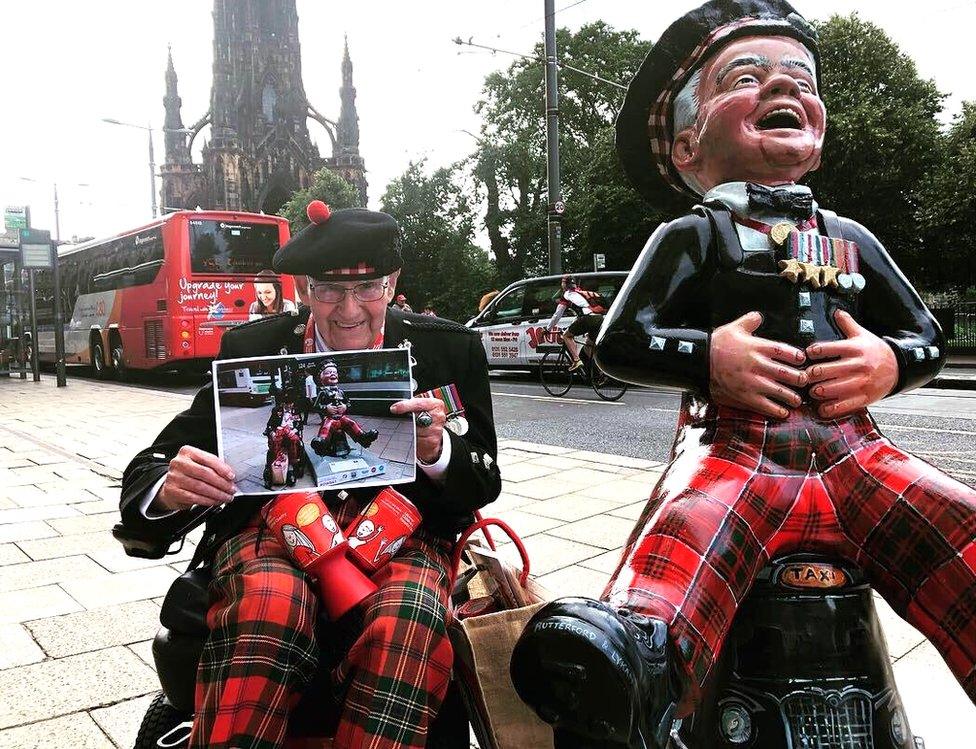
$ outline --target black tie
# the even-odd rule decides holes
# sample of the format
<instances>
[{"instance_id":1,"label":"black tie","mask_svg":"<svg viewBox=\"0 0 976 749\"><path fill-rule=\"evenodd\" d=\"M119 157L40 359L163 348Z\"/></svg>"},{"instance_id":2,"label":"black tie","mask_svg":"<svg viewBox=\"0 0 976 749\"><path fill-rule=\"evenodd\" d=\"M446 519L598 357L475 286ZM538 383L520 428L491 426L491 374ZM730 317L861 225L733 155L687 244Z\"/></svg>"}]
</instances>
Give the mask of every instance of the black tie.
<instances>
[{"instance_id":1,"label":"black tie","mask_svg":"<svg viewBox=\"0 0 976 749\"><path fill-rule=\"evenodd\" d=\"M810 217L813 212L812 194L808 192L800 192L784 188L769 188L762 185L747 183L747 191L750 210L763 210L789 217L799 221Z\"/></svg>"}]
</instances>

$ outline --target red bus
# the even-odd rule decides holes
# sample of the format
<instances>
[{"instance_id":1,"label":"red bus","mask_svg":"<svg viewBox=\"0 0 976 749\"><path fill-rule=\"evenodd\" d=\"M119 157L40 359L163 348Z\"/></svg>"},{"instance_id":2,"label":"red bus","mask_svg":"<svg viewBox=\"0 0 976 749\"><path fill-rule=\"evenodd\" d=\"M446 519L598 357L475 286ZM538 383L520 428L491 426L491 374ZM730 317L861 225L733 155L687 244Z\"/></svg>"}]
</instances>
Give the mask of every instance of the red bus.
<instances>
[{"instance_id":1,"label":"red bus","mask_svg":"<svg viewBox=\"0 0 976 749\"><path fill-rule=\"evenodd\" d=\"M109 238L62 249L59 254L66 363L88 365L100 376L124 376L126 370L168 369L201 364L216 357L223 331L273 310L287 311L295 308L295 286L291 276L271 276L271 256L290 237L287 219L243 212L202 211L175 211L150 224ZM37 273L38 354L42 361L54 362L53 284L50 272Z\"/></svg>"}]
</instances>

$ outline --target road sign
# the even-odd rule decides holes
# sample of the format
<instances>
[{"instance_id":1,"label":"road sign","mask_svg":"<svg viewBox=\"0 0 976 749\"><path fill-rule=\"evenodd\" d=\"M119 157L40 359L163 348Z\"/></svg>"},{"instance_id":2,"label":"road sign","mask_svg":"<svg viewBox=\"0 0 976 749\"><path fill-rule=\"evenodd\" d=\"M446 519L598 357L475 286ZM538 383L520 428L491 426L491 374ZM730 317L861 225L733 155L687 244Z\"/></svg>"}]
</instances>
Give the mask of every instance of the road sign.
<instances>
[{"instance_id":1,"label":"road sign","mask_svg":"<svg viewBox=\"0 0 976 749\"><path fill-rule=\"evenodd\" d=\"M606 261L605 254L598 253L594 253L593 257L594 265L594 270L599 271L605 269L606 265Z\"/></svg>"},{"instance_id":2,"label":"road sign","mask_svg":"<svg viewBox=\"0 0 976 749\"><path fill-rule=\"evenodd\" d=\"M53 266L51 240L49 231L25 228L20 230L22 266L27 269L51 269Z\"/></svg>"},{"instance_id":3,"label":"road sign","mask_svg":"<svg viewBox=\"0 0 976 749\"><path fill-rule=\"evenodd\" d=\"M557 200L553 206L555 213L560 215L564 213L566 209L566 203L562 200Z\"/></svg>"},{"instance_id":4,"label":"road sign","mask_svg":"<svg viewBox=\"0 0 976 749\"><path fill-rule=\"evenodd\" d=\"M21 229L29 228L30 220L30 210L28 206L5 206L3 218L7 232L14 232Z\"/></svg>"}]
</instances>

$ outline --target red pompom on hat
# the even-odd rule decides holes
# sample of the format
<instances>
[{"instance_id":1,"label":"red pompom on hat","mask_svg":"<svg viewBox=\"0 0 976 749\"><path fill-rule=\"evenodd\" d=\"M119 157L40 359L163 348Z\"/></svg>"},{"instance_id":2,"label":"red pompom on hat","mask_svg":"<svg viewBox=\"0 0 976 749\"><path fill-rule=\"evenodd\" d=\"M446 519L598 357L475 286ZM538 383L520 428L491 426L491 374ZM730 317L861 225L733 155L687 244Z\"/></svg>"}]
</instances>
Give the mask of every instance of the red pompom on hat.
<instances>
[{"instance_id":1,"label":"red pompom on hat","mask_svg":"<svg viewBox=\"0 0 976 749\"><path fill-rule=\"evenodd\" d=\"M306 211L309 220L314 224L322 224L329 220L331 213L330 207L321 200L313 200L308 205Z\"/></svg>"}]
</instances>

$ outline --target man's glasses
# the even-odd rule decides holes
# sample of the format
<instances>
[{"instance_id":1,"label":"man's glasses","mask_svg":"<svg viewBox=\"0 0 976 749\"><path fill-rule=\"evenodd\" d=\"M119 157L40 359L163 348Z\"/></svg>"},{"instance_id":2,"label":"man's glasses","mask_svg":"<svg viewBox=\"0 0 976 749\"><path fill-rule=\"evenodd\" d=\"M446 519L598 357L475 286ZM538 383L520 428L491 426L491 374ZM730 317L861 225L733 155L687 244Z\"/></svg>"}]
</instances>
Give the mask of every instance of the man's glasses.
<instances>
[{"instance_id":1,"label":"man's glasses","mask_svg":"<svg viewBox=\"0 0 976 749\"><path fill-rule=\"evenodd\" d=\"M381 299L384 295L389 285L387 276L383 278L364 282L351 287L347 287L334 283L314 283L310 280L309 289L316 300L321 303L336 304L342 302L348 293L352 293L355 299L361 302L372 302Z\"/></svg>"}]
</instances>

